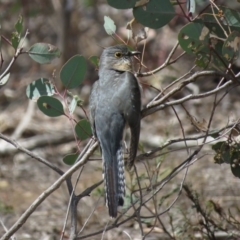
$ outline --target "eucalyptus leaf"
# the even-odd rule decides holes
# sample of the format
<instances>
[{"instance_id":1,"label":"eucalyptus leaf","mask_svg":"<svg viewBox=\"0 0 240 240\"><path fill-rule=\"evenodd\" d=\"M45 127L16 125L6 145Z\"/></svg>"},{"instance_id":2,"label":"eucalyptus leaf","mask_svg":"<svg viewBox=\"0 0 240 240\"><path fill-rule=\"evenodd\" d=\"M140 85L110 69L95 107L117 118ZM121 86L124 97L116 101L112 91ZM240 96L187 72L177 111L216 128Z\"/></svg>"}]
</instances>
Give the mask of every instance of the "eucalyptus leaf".
<instances>
[{"instance_id":1,"label":"eucalyptus leaf","mask_svg":"<svg viewBox=\"0 0 240 240\"><path fill-rule=\"evenodd\" d=\"M113 35L116 31L116 26L114 22L110 17L106 16L104 16L104 28L108 35Z\"/></svg>"},{"instance_id":2,"label":"eucalyptus leaf","mask_svg":"<svg viewBox=\"0 0 240 240\"><path fill-rule=\"evenodd\" d=\"M0 78L0 86L1 86L5 85L8 81L10 76L10 73L6 74L1 80Z\"/></svg>"},{"instance_id":3,"label":"eucalyptus leaf","mask_svg":"<svg viewBox=\"0 0 240 240\"><path fill-rule=\"evenodd\" d=\"M172 20L175 15L175 12L173 7L170 1L168 0L160 0L162 1L156 0L150 0L149 2L142 6L137 7L133 9L133 14L136 20L143 25L154 29L160 28L162 27Z\"/></svg>"},{"instance_id":4,"label":"eucalyptus leaf","mask_svg":"<svg viewBox=\"0 0 240 240\"><path fill-rule=\"evenodd\" d=\"M190 54L195 54L199 52L204 53L202 52L208 53L209 51L209 47L208 49L209 43L210 32L209 30L204 24L201 20L200 20L189 23L182 28L179 33L178 36L179 43L183 50Z\"/></svg>"},{"instance_id":5,"label":"eucalyptus leaf","mask_svg":"<svg viewBox=\"0 0 240 240\"><path fill-rule=\"evenodd\" d=\"M84 140L88 138L92 135L91 126L89 122L85 119L81 120L77 123L75 127L75 131L79 139Z\"/></svg>"},{"instance_id":6,"label":"eucalyptus leaf","mask_svg":"<svg viewBox=\"0 0 240 240\"><path fill-rule=\"evenodd\" d=\"M60 72L60 78L64 86L68 89L76 88L77 87L81 84L84 79L85 74L87 69L86 61L84 57L79 55L75 55L75 56L68 60L62 68Z\"/></svg>"},{"instance_id":7,"label":"eucalyptus leaf","mask_svg":"<svg viewBox=\"0 0 240 240\"><path fill-rule=\"evenodd\" d=\"M76 161L79 155L79 153L74 153L76 154L71 154L67 155L63 158L63 162L67 165L71 165L70 166L74 164Z\"/></svg>"},{"instance_id":8,"label":"eucalyptus leaf","mask_svg":"<svg viewBox=\"0 0 240 240\"><path fill-rule=\"evenodd\" d=\"M38 108L46 115L50 117L57 117L59 116L64 115L64 112L62 103L57 99L50 96L41 96L37 101Z\"/></svg>"},{"instance_id":9,"label":"eucalyptus leaf","mask_svg":"<svg viewBox=\"0 0 240 240\"><path fill-rule=\"evenodd\" d=\"M239 57L240 43L240 32L236 31L233 31L228 37L225 41L223 45L222 52L222 54L227 61L235 60Z\"/></svg>"},{"instance_id":10,"label":"eucalyptus leaf","mask_svg":"<svg viewBox=\"0 0 240 240\"><path fill-rule=\"evenodd\" d=\"M133 8L136 4L137 0L107 0L108 4L113 7L117 9L126 9Z\"/></svg>"},{"instance_id":11,"label":"eucalyptus leaf","mask_svg":"<svg viewBox=\"0 0 240 240\"><path fill-rule=\"evenodd\" d=\"M19 16L17 23L15 24L15 28L18 34L21 36L23 28L23 20L22 16Z\"/></svg>"},{"instance_id":12,"label":"eucalyptus leaf","mask_svg":"<svg viewBox=\"0 0 240 240\"><path fill-rule=\"evenodd\" d=\"M45 78L41 78L34 81L28 85L26 90L26 94L29 99L36 100L41 96L51 96L55 94L55 87L51 84L49 80Z\"/></svg>"},{"instance_id":13,"label":"eucalyptus leaf","mask_svg":"<svg viewBox=\"0 0 240 240\"><path fill-rule=\"evenodd\" d=\"M29 56L35 61L41 64L45 64L49 63L54 59L58 57L60 57L61 54L58 48L57 47L47 43L37 43L32 46L31 47L28 51Z\"/></svg>"},{"instance_id":14,"label":"eucalyptus leaf","mask_svg":"<svg viewBox=\"0 0 240 240\"><path fill-rule=\"evenodd\" d=\"M99 66L99 57L95 56L91 56L89 59L95 66L97 69Z\"/></svg>"},{"instance_id":15,"label":"eucalyptus leaf","mask_svg":"<svg viewBox=\"0 0 240 240\"><path fill-rule=\"evenodd\" d=\"M69 111L72 115L75 110L78 102L77 103L77 98L73 97L73 98L69 106Z\"/></svg>"}]
</instances>

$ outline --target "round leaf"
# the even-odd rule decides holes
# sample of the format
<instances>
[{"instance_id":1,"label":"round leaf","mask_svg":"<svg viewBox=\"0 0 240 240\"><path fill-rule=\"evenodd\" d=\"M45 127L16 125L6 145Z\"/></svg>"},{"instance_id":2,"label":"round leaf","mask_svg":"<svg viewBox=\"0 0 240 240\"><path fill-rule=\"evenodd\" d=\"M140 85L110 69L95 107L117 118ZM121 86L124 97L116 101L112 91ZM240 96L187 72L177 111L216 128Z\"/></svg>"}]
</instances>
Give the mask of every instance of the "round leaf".
<instances>
[{"instance_id":1,"label":"round leaf","mask_svg":"<svg viewBox=\"0 0 240 240\"><path fill-rule=\"evenodd\" d=\"M73 165L76 161L79 155L79 153L75 153L77 154L71 154L67 155L63 158L63 162L68 165Z\"/></svg>"},{"instance_id":2,"label":"round leaf","mask_svg":"<svg viewBox=\"0 0 240 240\"><path fill-rule=\"evenodd\" d=\"M59 57L60 57L61 54L58 48L57 47L50 44L44 43L36 43L29 49L28 53L31 58L35 61L41 64L43 64L50 63L54 58Z\"/></svg>"},{"instance_id":3,"label":"round leaf","mask_svg":"<svg viewBox=\"0 0 240 240\"><path fill-rule=\"evenodd\" d=\"M119 9L126 9L133 8L135 5L137 1L138 0L107 0L108 4L113 7Z\"/></svg>"},{"instance_id":4,"label":"round leaf","mask_svg":"<svg viewBox=\"0 0 240 240\"><path fill-rule=\"evenodd\" d=\"M86 71L87 67L86 62L84 57L79 55L75 55L75 56L68 60L62 68L60 74L60 78L64 86L68 89L70 89L78 87L82 82L84 78Z\"/></svg>"},{"instance_id":5,"label":"round leaf","mask_svg":"<svg viewBox=\"0 0 240 240\"><path fill-rule=\"evenodd\" d=\"M195 54L198 52L209 52L209 47L208 49L209 41L209 36L210 32L208 28L200 21L196 22L193 22L186 25L180 30L178 37L179 43L183 50L190 54Z\"/></svg>"},{"instance_id":6,"label":"round leaf","mask_svg":"<svg viewBox=\"0 0 240 240\"><path fill-rule=\"evenodd\" d=\"M232 59L236 60L239 55L240 41L240 33L236 31L233 31L228 37L224 43L222 50L222 53L225 58L229 61L233 60Z\"/></svg>"},{"instance_id":7,"label":"round leaf","mask_svg":"<svg viewBox=\"0 0 240 240\"><path fill-rule=\"evenodd\" d=\"M160 28L167 24L168 22L172 20L175 15L174 9L172 5L169 0L160 0L162 1L156 0L151 0L145 5L137 7L133 9L133 14L137 21L143 25L154 29Z\"/></svg>"},{"instance_id":8,"label":"round leaf","mask_svg":"<svg viewBox=\"0 0 240 240\"><path fill-rule=\"evenodd\" d=\"M84 140L88 138L92 135L91 127L89 121L85 120L87 119L82 119L84 120L81 120L77 123L75 127L75 131L79 139Z\"/></svg>"},{"instance_id":9,"label":"round leaf","mask_svg":"<svg viewBox=\"0 0 240 240\"><path fill-rule=\"evenodd\" d=\"M63 105L62 104L58 99L48 96L43 96L39 98L37 102L38 108L46 115L50 117L57 117L63 115L64 115Z\"/></svg>"},{"instance_id":10,"label":"round leaf","mask_svg":"<svg viewBox=\"0 0 240 240\"><path fill-rule=\"evenodd\" d=\"M41 78L34 81L28 85L26 90L26 94L29 99L37 99L41 96L52 96L54 93L55 95L55 90L54 86L50 83L48 79L44 78Z\"/></svg>"},{"instance_id":11,"label":"round leaf","mask_svg":"<svg viewBox=\"0 0 240 240\"><path fill-rule=\"evenodd\" d=\"M230 148L227 142L221 141L223 142L219 142L213 145L212 148L216 153L215 157L214 158L216 163L220 164L224 163L228 163L229 164L231 159Z\"/></svg>"}]
</instances>

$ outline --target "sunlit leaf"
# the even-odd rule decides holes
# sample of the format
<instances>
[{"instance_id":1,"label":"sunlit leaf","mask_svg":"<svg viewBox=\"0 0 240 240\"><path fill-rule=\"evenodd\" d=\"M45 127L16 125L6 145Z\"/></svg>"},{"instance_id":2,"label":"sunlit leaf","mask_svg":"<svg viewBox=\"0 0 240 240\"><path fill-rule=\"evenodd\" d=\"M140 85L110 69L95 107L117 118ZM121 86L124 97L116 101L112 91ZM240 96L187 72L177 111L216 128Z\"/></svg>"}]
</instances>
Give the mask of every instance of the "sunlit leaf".
<instances>
[{"instance_id":1,"label":"sunlit leaf","mask_svg":"<svg viewBox=\"0 0 240 240\"><path fill-rule=\"evenodd\" d=\"M1 86L5 85L8 81L10 76L10 73L6 74L1 80L0 78L0 86Z\"/></svg>"},{"instance_id":2,"label":"sunlit leaf","mask_svg":"<svg viewBox=\"0 0 240 240\"><path fill-rule=\"evenodd\" d=\"M189 13L195 13L196 7L196 0L188 0L186 1L187 7L187 9Z\"/></svg>"},{"instance_id":3,"label":"sunlit leaf","mask_svg":"<svg viewBox=\"0 0 240 240\"><path fill-rule=\"evenodd\" d=\"M69 111L71 114L75 111L78 101L77 103L77 98L73 97L73 98L69 106Z\"/></svg>"},{"instance_id":4,"label":"sunlit leaf","mask_svg":"<svg viewBox=\"0 0 240 240\"><path fill-rule=\"evenodd\" d=\"M106 16L104 16L104 25L105 31L106 31L108 35L113 35L116 31L116 26L114 22L110 17Z\"/></svg>"},{"instance_id":5,"label":"sunlit leaf","mask_svg":"<svg viewBox=\"0 0 240 240\"><path fill-rule=\"evenodd\" d=\"M29 99L35 100L39 98L41 96L51 96L55 94L56 93L55 90L54 86L50 83L48 79L44 78L41 78L34 81L28 85L26 90L26 94Z\"/></svg>"}]
</instances>

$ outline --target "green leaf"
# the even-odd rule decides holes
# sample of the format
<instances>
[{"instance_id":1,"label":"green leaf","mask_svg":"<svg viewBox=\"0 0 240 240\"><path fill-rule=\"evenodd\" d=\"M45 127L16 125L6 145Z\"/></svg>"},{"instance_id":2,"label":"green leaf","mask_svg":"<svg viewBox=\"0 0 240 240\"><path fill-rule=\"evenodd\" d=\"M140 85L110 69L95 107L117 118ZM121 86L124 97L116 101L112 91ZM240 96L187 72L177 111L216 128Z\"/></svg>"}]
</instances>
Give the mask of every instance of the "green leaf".
<instances>
[{"instance_id":1,"label":"green leaf","mask_svg":"<svg viewBox=\"0 0 240 240\"><path fill-rule=\"evenodd\" d=\"M35 100L39 98L41 96L51 96L55 94L56 93L55 90L54 86L50 83L48 79L44 78L41 78L34 81L28 85L26 90L26 94L29 99Z\"/></svg>"},{"instance_id":2,"label":"green leaf","mask_svg":"<svg viewBox=\"0 0 240 240\"><path fill-rule=\"evenodd\" d=\"M58 48L57 47L50 44L44 43L37 43L32 46L31 47L28 51L29 56L35 61L41 64L45 64L49 63L54 59L57 57L60 57L61 54Z\"/></svg>"},{"instance_id":3,"label":"green leaf","mask_svg":"<svg viewBox=\"0 0 240 240\"><path fill-rule=\"evenodd\" d=\"M223 41L216 38L210 38L210 31L205 25L202 20L198 19L186 25L180 30L178 37L179 43L183 50L190 54L196 54L196 60L195 62L199 67L211 69L216 69L221 71L226 69L227 63L222 56L222 51Z\"/></svg>"},{"instance_id":4,"label":"green leaf","mask_svg":"<svg viewBox=\"0 0 240 240\"><path fill-rule=\"evenodd\" d=\"M85 119L81 120L77 123L75 127L75 131L79 139L84 140L88 138L92 135L91 126L89 122Z\"/></svg>"},{"instance_id":5,"label":"green leaf","mask_svg":"<svg viewBox=\"0 0 240 240\"><path fill-rule=\"evenodd\" d=\"M231 170L234 176L238 177L239 179L240 177L240 163L238 162L234 163L233 161L231 164Z\"/></svg>"},{"instance_id":6,"label":"green leaf","mask_svg":"<svg viewBox=\"0 0 240 240\"><path fill-rule=\"evenodd\" d=\"M228 163L229 164L231 159L230 148L227 142L223 141L221 142L219 142L213 145L212 148L216 153L216 155L214 157L215 162L219 164L226 163Z\"/></svg>"},{"instance_id":7,"label":"green leaf","mask_svg":"<svg viewBox=\"0 0 240 240\"><path fill-rule=\"evenodd\" d=\"M206 47L205 49L201 51L196 54L196 59L195 63L200 67L204 68L213 69L221 71L225 70L227 65L227 61L222 57L222 50L223 42L220 40L215 38L211 38L211 48Z\"/></svg>"},{"instance_id":8,"label":"green leaf","mask_svg":"<svg viewBox=\"0 0 240 240\"><path fill-rule=\"evenodd\" d=\"M8 81L10 76L10 73L6 74L1 80L0 78L0 86L1 86L5 85Z\"/></svg>"},{"instance_id":9,"label":"green leaf","mask_svg":"<svg viewBox=\"0 0 240 240\"><path fill-rule=\"evenodd\" d=\"M223 45L222 52L223 55L227 61L235 60L237 59L239 55L240 41L240 32L234 31L228 36L228 37L224 43Z\"/></svg>"},{"instance_id":10,"label":"green leaf","mask_svg":"<svg viewBox=\"0 0 240 240\"><path fill-rule=\"evenodd\" d=\"M212 138L216 139L217 138L220 136L219 130L217 129L210 131L209 134Z\"/></svg>"},{"instance_id":11,"label":"green leaf","mask_svg":"<svg viewBox=\"0 0 240 240\"><path fill-rule=\"evenodd\" d=\"M64 86L68 89L70 89L78 87L82 82L84 78L86 71L87 67L86 62L84 57L79 55L75 55L75 56L68 60L62 68L60 74L60 78Z\"/></svg>"},{"instance_id":12,"label":"green leaf","mask_svg":"<svg viewBox=\"0 0 240 240\"><path fill-rule=\"evenodd\" d=\"M59 116L64 115L63 105L62 104L58 99L48 96L41 96L37 101L38 108L46 115L50 117L57 117Z\"/></svg>"},{"instance_id":13,"label":"green leaf","mask_svg":"<svg viewBox=\"0 0 240 240\"><path fill-rule=\"evenodd\" d=\"M206 13L201 15L201 18L206 26L208 27L211 32L215 34L219 37L222 38L226 38L224 31L228 34L235 30L236 31L240 31L240 15L239 11L233 10L226 7L220 6L219 9L220 10L213 8L214 13L212 13L212 10ZM221 10L222 12L223 13L219 14Z\"/></svg>"},{"instance_id":14,"label":"green leaf","mask_svg":"<svg viewBox=\"0 0 240 240\"><path fill-rule=\"evenodd\" d=\"M230 150L231 154L231 170L234 176L238 177L239 179L240 177L240 144L236 143L235 144L231 146L231 152Z\"/></svg>"},{"instance_id":15,"label":"green leaf","mask_svg":"<svg viewBox=\"0 0 240 240\"><path fill-rule=\"evenodd\" d=\"M18 48L21 38L21 34L23 29L23 20L22 16L19 16L17 23L16 22L15 27L16 31L12 33L11 41L12 45L15 50Z\"/></svg>"},{"instance_id":16,"label":"green leaf","mask_svg":"<svg viewBox=\"0 0 240 240\"><path fill-rule=\"evenodd\" d=\"M74 164L76 161L79 155L79 153L75 153L77 154L71 154L67 155L63 158L63 162L67 165L71 165L70 166Z\"/></svg>"},{"instance_id":17,"label":"green leaf","mask_svg":"<svg viewBox=\"0 0 240 240\"><path fill-rule=\"evenodd\" d=\"M19 35L20 36L21 36L23 28L23 20L22 16L19 16L17 23L15 24L15 28L17 32Z\"/></svg>"},{"instance_id":18,"label":"green leaf","mask_svg":"<svg viewBox=\"0 0 240 240\"><path fill-rule=\"evenodd\" d=\"M13 32L12 34L11 41L13 48L16 50L18 47L20 40L19 34L17 32Z\"/></svg>"},{"instance_id":19,"label":"green leaf","mask_svg":"<svg viewBox=\"0 0 240 240\"><path fill-rule=\"evenodd\" d=\"M188 24L183 27L180 31L178 35L178 37L179 43L183 50L190 54L195 54L199 52L209 52L208 46L209 42L210 31L209 30L201 21L196 21Z\"/></svg>"},{"instance_id":20,"label":"green leaf","mask_svg":"<svg viewBox=\"0 0 240 240\"><path fill-rule=\"evenodd\" d=\"M133 9L133 14L137 21L143 25L154 29L160 28L162 27L172 20L175 15L174 9L172 5L169 0L160 0L162 1L156 0L150 0L146 5L140 6Z\"/></svg>"},{"instance_id":21,"label":"green leaf","mask_svg":"<svg viewBox=\"0 0 240 240\"><path fill-rule=\"evenodd\" d=\"M88 59L96 66L94 67L99 68L99 57L95 56L92 56Z\"/></svg>"},{"instance_id":22,"label":"green leaf","mask_svg":"<svg viewBox=\"0 0 240 240\"><path fill-rule=\"evenodd\" d=\"M197 53L195 61L195 64L200 67L206 69L208 67L209 67L211 59L211 58L210 54L203 53L199 52L201 53Z\"/></svg>"},{"instance_id":23,"label":"green leaf","mask_svg":"<svg viewBox=\"0 0 240 240\"><path fill-rule=\"evenodd\" d=\"M110 17L106 16L104 16L104 25L105 31L106 31L108 35L113 35L116 31L116 26L114 22Z\"/></svg>"},{"instance_id":24,"label":"green leaf","mask_svg":"<svg viewBox=\"0 0 240 240\"><path fill-rule=\"evenodd\" d=\"M133 8L135 5L137 1L138 0L107 0L108 4L113 7L119 9L126 9Z\"/></svg>"},{"instance_id":25,"label":"green leaf","mask_svg":"<svg viewBox=\"0 0 240 240\"><path fill-rule=\"evenodd\" d=\"M223 41L222 41L218 39L215 38L211 39L212 44L211 45L214 50L213 52L212 50L212 55L211 59L210 68L217 70L222 71L226 70L227 68L228 63L226 59L223 57L222 52L223 45Z\"/></svg>"}]
</instances>

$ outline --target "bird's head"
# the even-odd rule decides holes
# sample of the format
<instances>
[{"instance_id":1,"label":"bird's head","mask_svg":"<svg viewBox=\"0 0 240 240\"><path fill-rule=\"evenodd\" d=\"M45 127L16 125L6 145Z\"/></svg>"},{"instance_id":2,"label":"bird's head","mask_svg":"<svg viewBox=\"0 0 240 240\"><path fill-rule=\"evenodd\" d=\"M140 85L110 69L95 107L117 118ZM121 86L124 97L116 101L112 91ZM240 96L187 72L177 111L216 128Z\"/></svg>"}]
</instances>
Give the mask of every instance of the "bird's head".
<instances>
[{"instance_id":1,"label":"bird's head","mask_svg":"<svg viewBox=\"0 0 240 240\"><path fill-rule=\"evenodd\" d=\"M139 55L141 53L137 51L129 51L129 49L124 45L117 45L115 46L109 47L105 49L104 50L101 56L100 61L100 70L103 69L113 69L119 71L132 71L132 62L131 57L135 55Z\"/></svg>"}]
</instances>

